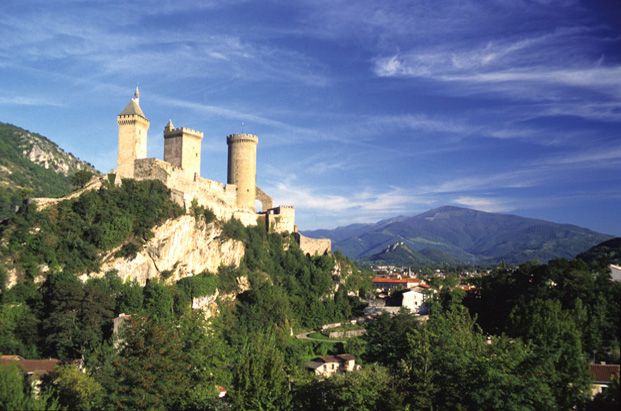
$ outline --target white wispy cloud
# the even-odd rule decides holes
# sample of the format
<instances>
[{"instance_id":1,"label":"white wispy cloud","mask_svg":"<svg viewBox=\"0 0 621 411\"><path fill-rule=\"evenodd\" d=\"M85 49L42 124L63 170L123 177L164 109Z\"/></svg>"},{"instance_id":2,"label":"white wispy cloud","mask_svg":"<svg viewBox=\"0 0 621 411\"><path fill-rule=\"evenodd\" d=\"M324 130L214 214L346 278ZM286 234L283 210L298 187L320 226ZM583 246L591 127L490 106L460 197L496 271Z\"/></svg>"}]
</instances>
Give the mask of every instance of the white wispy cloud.
<instances>
[{"instance_id":1,"label":"white wispy cloud","mask_svg":"<svg viewBox=\"0 0 621 411\"><path fill-rule=\"evenodd\" d=\"M558 100L567 97L558 90L559 87L593 90L621 100L621 85L618 80L621 75L621 65L611 64L606 65L601 55L594 58L593 50L600 46L603 40L593 34L602 27L584 27L578 26L553 29L549 32L536 35L508 35L497 40L481 40L476 44L455 41L393 53L375 58L372 71L379 77L410 77L423 78L452 84L443 91L455 93L502 93L516 98Z\"/></svg>"},{"instance_id":2,"label":"white wispy cloud","mask_svg":"<svg viewBox=\"0 0 621 411\"><path fill-rule=\"evenodd\" d=\"M337 194L327 193L321 189L304 186L294 179L277 182L266 186L276 202L284 204L295 204L303 210L320 211L331 214L338 213L344 213L371 218L386 215L392 215L406 212L416 205L431 204L431 199L416 196L401 187L391 187L385 191L376 191L370 188L349 194Z\"/></svg>"},{"instance_id":3,"label":"white wispy cloud","mask_svg":"<svg viewBox=\"0 0 621 411\"><path fill-rule=\"evenodd\" d=\"M613 167L617 165L621 162L621 146L609 146L607 147L600 147L588 150L583 150L579 152L570 152L549 157L542 161L543 165L574 167L583 166L596 168L601 167Z\"/></svg>"},{"instance_id":4,"label":"white wispy cloud","mask_svg":"<svg viewBox=\"0 0 621 411\"><path fill-rule=\"evenodd\" d=\"M155 28L145 24L141 21L153 14L165 14L186 10L230 6L234 4L223 2L163 2L151 7L143 2L134 5L130 3L99 8L84 7L56 12L49 10L27 9L27 16L6 16L0 28L0 57L11 58L16 66L20 63L30 65L52 60L57 64L65 64L70 72L87 68L91 76L117 76L121 75L139 77L166 75L169 79L206 78L235 78L239 81L258 82L267 80L284 83L300 83L310 86L324 87L330 83L320 62L298 50L276 46L272 43L257 41L253 37L216 32L207 35L202 25L186 24L181 31L176 25L160 25ZM23 20L36 21L37 25L24 25ZM134 28L140 24L140 31ZM158 10L153 13L148 10Z\"/></svg>"},{"instance_id":5,"label":"white wispy cloud","mask_svg":"<svg viewBox=\"0 0 621 411\"><path fill-rule=\"evenodd\" d=\"M56 101L52 101L46 98L35 97L19 96L0 96L0 104L5 105L30 106L55 107L61 107L65 105L60 102Z\"/></svg>"},{"instance_id":6,"label":"white wispy cloud","mask_svg":"<svg viewBox=\"0 0 621 411\"><path fill-rule=\"evenodd\" d=\"M507 212L515 209L515 201L513 200L479 197L460 196L454 199L453 202L460 205L479 210L489 212Z\"/></svg>"},{"instance_id":7,"label":"white wispy cloud","mask_svg":"<svg viewBox=\"0 0 621 411\"><path fill-rule=\"evenodd\" d=\"M213 115L226 118L242 121L247 121L299 134L310 134L315 135L316 133L312 130L290 124L277 120L252 113L243 112L225 107L194 102L180 99L161 96L161 100L168 106L193 110L200 113Z\"/></svg>"}]
</instances>

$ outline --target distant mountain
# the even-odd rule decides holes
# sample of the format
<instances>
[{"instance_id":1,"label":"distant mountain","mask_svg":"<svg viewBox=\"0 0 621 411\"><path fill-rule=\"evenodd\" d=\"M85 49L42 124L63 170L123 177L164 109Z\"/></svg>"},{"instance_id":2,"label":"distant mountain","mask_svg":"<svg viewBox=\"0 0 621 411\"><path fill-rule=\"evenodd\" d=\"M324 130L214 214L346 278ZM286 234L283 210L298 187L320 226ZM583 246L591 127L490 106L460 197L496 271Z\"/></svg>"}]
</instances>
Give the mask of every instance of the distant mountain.
<instances>
[{"instance_id":1,"label":"distant mountain","mask_svg":"<svg viewBox=\"0 0 621 411\"><path fill-rule=\"evenodd\" d=\"M10 124L0 123L0 220L10 215L21 198L20 191L25 190L32 196L39 197L57 197L69 193L72 189L69 177L79 170L87 170L97 172L91 164L82 161L72 154L66 152L52 141L45 137Z\"/></svg>"},{"instance_id":2,"label":"distant mountain","mask_svg":"<svg viewBox=\"0 0 621 411\"><path fill-rule=\"evenodd\" d=\"M612 237L573 225L552 223L547 221L449 206L445 206L414 216L383 220L375 224L359 224L328 230L307 231L303 234L313 237L321 236L331 238L334 247L350 257L360 260L388 262L418 266L434 265L446 263L484 264L500 262L519 263L531 260L547 261L559 257L571 258L595 245Z\"/></svg>"}]
</instances>

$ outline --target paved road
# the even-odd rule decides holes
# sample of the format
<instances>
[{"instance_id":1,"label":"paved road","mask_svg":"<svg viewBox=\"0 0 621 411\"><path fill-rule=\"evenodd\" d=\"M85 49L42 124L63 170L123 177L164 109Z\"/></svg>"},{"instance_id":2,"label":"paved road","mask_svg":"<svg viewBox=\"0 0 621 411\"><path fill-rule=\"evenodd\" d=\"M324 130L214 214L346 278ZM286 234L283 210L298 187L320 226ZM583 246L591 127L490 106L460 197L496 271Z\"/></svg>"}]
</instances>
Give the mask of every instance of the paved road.
<instances>
[{"instance_id":1,"label":"paved road","mask_svg":"<svg viewBox=\"0 0 621 411\"><path fill-rule=\"evenodd\" d=\"M324 339L312 338L308 335L317 331L311 330L311 331L307 331L296 335L295 337L298 339L321 342L332 343L345 342L341 340L328 339Z\"/></svg>"}]
</instances>

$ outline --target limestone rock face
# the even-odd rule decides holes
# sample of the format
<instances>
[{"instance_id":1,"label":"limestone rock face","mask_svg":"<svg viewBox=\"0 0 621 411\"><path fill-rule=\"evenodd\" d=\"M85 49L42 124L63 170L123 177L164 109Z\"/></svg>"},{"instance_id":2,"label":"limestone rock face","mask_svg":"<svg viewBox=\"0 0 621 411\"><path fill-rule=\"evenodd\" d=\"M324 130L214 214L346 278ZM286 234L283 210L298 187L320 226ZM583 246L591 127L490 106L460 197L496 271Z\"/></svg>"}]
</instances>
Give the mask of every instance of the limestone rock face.
<instances>
[{"instance_id":1,"label":"limestone rock face","mask_svg":"<svg viewBox=\"0 0 621 411\"><path fill-rule=\"evenodd\" d=\"M196 221L192 215L184 215L173 220L168 221L153 229L154 236L145 244L133 259L114 256L114 251L105 257L98 273L91 273L90 276L102 276L110 270L117 270L118 276L124 280L135 280L143 286L149 278L159 278L162 273L166 272L167 281L173 282L182 278L198 274L204 271L216 272L220 266L239 266L245 251L243 243L237 240L225 239L221 237L222 231L216 224L205 224L202 220Z\"/></svg>"},{"instance_id":2,"label":"limestone rock face","mask_svg":"<svg viewBox=\"0 0 621 411\"><path fill-rule=\"evenodd\" d=\"M192 309L202 311L205 319L208 319L216 316L219 312L217 301L219 295L219 291L217 290L213 295L209 295L198 297L193 298L192 303Z\"/></svg>"}]
</instances>

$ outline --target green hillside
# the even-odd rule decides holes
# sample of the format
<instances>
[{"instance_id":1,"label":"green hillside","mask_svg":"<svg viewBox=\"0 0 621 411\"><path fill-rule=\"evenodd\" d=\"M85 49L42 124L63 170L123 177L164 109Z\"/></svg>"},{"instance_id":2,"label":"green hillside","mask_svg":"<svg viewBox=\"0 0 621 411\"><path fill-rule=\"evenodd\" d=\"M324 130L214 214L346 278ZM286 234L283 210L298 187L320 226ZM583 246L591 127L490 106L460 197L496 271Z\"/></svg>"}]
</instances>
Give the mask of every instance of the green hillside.
<instances>
[{"instance_id":1,"label":"green hillside","mask_svg":"<svg viewBox=\"0 0 621 411\"><path fill-rule=\"evenodd\" d=\"M73 189L69 177L79 170L95 171L93 166L80 160L72 154L67 152L45 137L10 124L0 123L0 220L7 218L14 212L16 206L20 204L24 197L59 197L67 194Z\"/></svg>"},{"instance_id":2,"label":"green hillside","mask_svg":"<svg viewBox=\"0 0 621 411\"><path fill-rule=\"evenodd\" d=\"M591 265L597 266L601 268L608 266L610 264L621 264L621 237L617 237L604 242L578 255L576 258L580 259Z\"/></svg>"}]
</instances>

